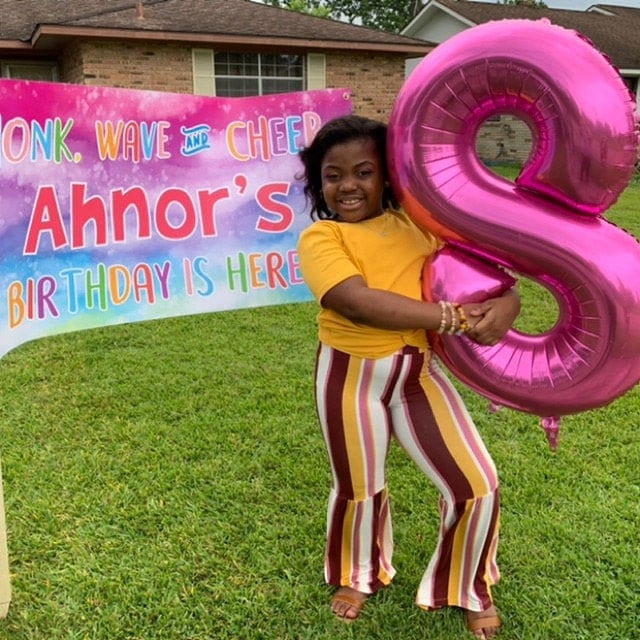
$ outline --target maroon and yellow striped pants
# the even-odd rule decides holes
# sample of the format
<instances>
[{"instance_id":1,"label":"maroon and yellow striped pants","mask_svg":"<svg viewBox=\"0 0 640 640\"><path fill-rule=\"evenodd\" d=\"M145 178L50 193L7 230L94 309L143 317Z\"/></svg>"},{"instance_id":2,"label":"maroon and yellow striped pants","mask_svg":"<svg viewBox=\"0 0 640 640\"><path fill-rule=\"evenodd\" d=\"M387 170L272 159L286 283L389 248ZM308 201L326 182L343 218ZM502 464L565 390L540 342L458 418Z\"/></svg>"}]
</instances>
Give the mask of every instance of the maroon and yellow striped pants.
<instances>
[{"instance_id":1,"label":"maroon and yellow striped pants","mask_svg":"<svg viewBox=\"0 0 640 640\"><path fill-rule=\"evenodd\" d=\"M362 359L320 344L316 366L316 399L319 418L329 455L334 483L329 497L325 567L325 578L330 585L348 586L365 593L373 593L390 582L395 572L392 565L393 539L385 467L392 435L439 490L441 523L437 546L419 587L416 603L423 607L457 606L476 611L485 610L491 603L490 587L500 578L496 563L499 522L499 492L495 466L459 395L432 358L411 346L383 359Z\"/></svg>"}]
</instances>

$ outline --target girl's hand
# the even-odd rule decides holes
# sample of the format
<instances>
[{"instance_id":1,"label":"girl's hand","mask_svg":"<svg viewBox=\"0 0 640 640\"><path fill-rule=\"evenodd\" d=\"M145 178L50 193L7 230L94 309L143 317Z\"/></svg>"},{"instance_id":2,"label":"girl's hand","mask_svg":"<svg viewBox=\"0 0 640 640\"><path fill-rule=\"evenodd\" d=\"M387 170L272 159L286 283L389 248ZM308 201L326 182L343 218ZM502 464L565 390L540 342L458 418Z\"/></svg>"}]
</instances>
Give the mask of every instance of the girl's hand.
<instances>
[{"instance_id":1,"label":"girl's hand","mask_svg":"<svg viewBox=\"0 0 640 640\"><path fill-rule=\"evenodd\" d=\"M469 325L468 336L480 344L484 345L493 346L499 342L509 329L520 312L520 299L515 289L511 289L498 298L493 298L479 304L467 305L463 307Z\"/></svg>"}]
</instances>

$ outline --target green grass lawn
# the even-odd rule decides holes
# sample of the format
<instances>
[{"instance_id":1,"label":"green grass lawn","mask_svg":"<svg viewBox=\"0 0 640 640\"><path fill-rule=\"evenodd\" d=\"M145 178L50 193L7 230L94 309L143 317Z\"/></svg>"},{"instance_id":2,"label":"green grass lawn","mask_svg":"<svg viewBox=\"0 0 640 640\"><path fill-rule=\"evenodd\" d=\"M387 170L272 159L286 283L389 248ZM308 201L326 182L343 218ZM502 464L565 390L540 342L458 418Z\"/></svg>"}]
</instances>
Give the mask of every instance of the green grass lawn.
<instances>
[{"instance_id":1,"label":"green grass lawn","mask_svg":"<svg viewBox=\"0 0 640 640\"><path fill-rule=\"evenodd\" d=\"M466 637L458 611L424 612L413 605L414 594L434 544L437 528L436 493L396 446L391 449L389 472L395 522L397 578L392 586L373 598L355 625L342 624L331 616L322 573L326 497L331 479L313 405L312 378L316 341L313 303L164 320L68 334L25 344L0 361L0 430L13 596L8 618L0 623L0 638L11 640L307 640L346 639L450 640ZM503 502L502 541L499 557L503 578L495 590L507 640L633 640L640 637L640 431L640 397L636 388L606 408L564 418L558 451L551 453L537 417L507 410L489 413L485 399L461 389L501 472ZM640 238L640 184L632 184L607 216ZM523 285L524 322L542 322L549 309L537 303L540 289Z\"/></svg>"}]
</instances>

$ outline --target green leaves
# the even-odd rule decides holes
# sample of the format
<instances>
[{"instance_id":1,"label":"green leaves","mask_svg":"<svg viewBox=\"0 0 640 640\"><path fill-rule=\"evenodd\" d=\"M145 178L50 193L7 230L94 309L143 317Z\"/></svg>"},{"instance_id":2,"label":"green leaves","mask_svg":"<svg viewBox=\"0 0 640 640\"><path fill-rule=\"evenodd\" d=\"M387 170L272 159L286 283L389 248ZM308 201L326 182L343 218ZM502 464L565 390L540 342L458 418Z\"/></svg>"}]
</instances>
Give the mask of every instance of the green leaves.
<instances>
[{"instance_id":1,"label":"green leaves","mask_svg":"<svg viewBox=\"0 0 640 640\"><path fill-rule=\"evenodd\" d=\"M314 15L318 15L391 32L399 32L405 27L421 8L421 3L416 1L390 2L379 0L265 0L266 4L290 9Z\"/></svg>"}]
</instances>

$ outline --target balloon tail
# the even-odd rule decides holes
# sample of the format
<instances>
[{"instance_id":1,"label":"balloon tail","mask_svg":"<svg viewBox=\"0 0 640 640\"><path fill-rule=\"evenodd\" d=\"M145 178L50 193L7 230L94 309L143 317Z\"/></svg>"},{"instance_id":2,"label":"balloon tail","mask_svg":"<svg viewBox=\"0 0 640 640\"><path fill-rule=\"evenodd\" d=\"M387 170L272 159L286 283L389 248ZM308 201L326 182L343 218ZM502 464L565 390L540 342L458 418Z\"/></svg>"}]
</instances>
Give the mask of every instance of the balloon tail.
<instances>
[{"instance_id":1,"label":"balloon tail","mask_svg":"<svg viewBox=\"0 0 640 640\"><path fill-rule=\"evenodd\" d=\"M550 447L552 451L556 451L558 444L560 424L560 418L556 416L549 416L541 419L541 425L545 432Z\"/></svg>"},{"instance_id":2,"label":"balloon tail","mask_svg":"<svg viewBox=\"0 0 640 640\"><path fill-rule=\"evenodd\" d=\"M496 413L500 410L502 405L499 404L491 401L488 405L488 410L491 414Z\"/></svg>"}]
</instances>

